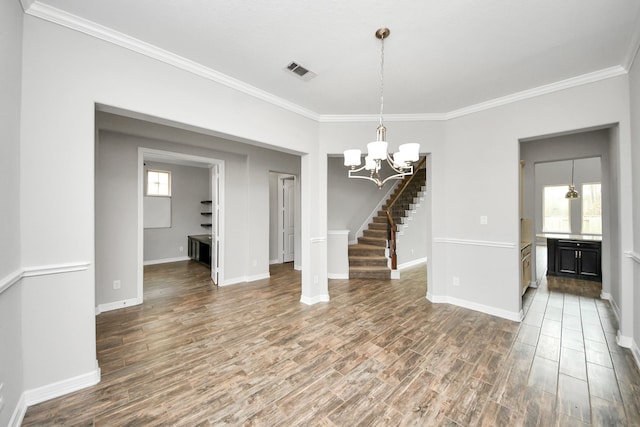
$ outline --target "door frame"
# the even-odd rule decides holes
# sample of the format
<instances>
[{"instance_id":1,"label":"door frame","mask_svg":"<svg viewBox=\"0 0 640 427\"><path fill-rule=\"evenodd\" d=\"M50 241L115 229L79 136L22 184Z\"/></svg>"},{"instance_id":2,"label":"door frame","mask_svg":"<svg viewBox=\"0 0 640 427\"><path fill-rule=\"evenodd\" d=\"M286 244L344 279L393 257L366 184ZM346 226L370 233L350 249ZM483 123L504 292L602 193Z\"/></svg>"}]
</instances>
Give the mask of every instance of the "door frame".
<instances>
[{"instance_id":1,"label":"door frame","mask_svg":"<svg viewBox=\"0 0 640 427\"><path fill-rule=\"evenodd\" d=\"M297 182L295 175L291 175L279 174L277 187L278 189L278 215L277 224L278 246L278 263L285 263L284 256L284 236L286 231L284 228L284 215L285 199L282 191L285 181L293 181L293 188L290 190L293 192L294 200L297 200L296 194ZM294 246L292 249L294 255L291 261L295 261L295 229L296 222L295 218L296 202L294 201L293 205L289 207L294 229Z\"/></svg>"},{"instance_id":2,"label":"door frame","mask_svg":"<svg viewBox=\"0 0 640 427\"><path fill-rule=\"evenodd\" d=\"M209 172L210 186L210 197L214 188L218 188L219 216L217 235L219 252L218 257L218 271L217 284L224 284L224 248L225 212L224 203L225 197L224 193L225 185L225 160L217 159L143 147L138 147L138 195L137 200L138 204L137 227L137 303L142 304L144 293L144 223L143 219L144 181L144 160L150 160L171 163L197 165L211 169L217 164L218 170L218 183L214 182L215 174ZM211 272L212 282L216 273L212 267ZM212 238L216 231L212 225Z\"/></svg>"}]
</instances>

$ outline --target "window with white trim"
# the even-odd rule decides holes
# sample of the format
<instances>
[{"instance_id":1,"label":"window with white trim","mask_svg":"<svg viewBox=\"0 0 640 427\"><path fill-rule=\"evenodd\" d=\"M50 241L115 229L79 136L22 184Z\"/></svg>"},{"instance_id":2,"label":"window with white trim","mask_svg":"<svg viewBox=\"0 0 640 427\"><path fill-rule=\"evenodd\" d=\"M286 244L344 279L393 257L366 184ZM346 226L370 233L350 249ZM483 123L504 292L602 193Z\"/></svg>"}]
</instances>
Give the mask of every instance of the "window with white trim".
<instances>
[{"instance_id":1,"label":"window with white trim","mask_svg":"<svg viewBox=\"0 0 640 427\"><path fill-rule=\"evenodd\" d=\"M146 194L148 196L171 196L171 173L168 171L153 170L149 169L146 174L146 183L147 181Z\"/></svg>"}]
</instances>

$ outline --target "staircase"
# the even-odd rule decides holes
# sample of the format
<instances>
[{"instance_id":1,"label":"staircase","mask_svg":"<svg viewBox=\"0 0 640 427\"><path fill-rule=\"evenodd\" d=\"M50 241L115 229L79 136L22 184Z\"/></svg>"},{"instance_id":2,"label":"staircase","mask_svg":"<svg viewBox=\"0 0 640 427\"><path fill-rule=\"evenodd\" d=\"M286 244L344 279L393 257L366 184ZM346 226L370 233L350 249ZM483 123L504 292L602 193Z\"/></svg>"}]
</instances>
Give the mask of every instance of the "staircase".
<instances>
[{"instance_id":1,"label":"staircase","mask_svg":"<svg viewBox=\"0 0 640 427\"><path fill-rule=\"evenodd\" d=\"M396 198L398 192L403 191L398 197L390 212L396 224L401 224L407 216L407 211L411 210L417 196L425 184L426 178L426 168L420 168L414 173L413 178L407 177L398 185L396 190L385 203L364 232L362 237L358 237L358 244L349 245L348 251L349 265L349 278L364 278L391 279L391 271L386 253L389 231L386 211L390 202ZM407 185L402 185L411 180Z\"/></svg>"}]
</instances>

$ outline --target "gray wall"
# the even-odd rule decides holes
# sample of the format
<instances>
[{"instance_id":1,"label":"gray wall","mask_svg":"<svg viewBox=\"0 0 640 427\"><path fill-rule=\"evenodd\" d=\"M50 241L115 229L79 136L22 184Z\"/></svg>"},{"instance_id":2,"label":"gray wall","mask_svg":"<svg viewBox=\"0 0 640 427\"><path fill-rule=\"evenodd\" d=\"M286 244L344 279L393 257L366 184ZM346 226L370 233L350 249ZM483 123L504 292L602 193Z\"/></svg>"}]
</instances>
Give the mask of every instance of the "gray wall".
<instances>
[{"instance_id":1,"label":"gray wall","mask_svg":"<svg viewBox=\"0 0 640 427\"><path fill-rule=\"evenodd\" d=\"M20 150L20 129L22 42L22 11L19 0L0 1L0 142L0 229L0 383L5 384L1 394L5 401L4 408L0 412L0 425L7 425L23 390L23 353L21 308L22 300L20 284L14 285L2 293L2 289L20 268L20 182L19 178Z\"/></svg>"},{"instance_id":2,"label":"gray wall","mask_svg":"<svg viewBox=\"0 0 640 427\"><path fill-rule=\"evenodd\" d=\"M168 260L187 256L187 236L194 234L210 234L212 229L203 227L199 224L211 222L211 217L201 215L202 212L211 210L211 205L202 205L201 201L210 199L210 180L209 169L204 167L197 167L157 162L145 161L146 165L145 170L150 169L162 170L171 172L171 228L144 228L144 262Z\"/></svg>"}]
</instances>

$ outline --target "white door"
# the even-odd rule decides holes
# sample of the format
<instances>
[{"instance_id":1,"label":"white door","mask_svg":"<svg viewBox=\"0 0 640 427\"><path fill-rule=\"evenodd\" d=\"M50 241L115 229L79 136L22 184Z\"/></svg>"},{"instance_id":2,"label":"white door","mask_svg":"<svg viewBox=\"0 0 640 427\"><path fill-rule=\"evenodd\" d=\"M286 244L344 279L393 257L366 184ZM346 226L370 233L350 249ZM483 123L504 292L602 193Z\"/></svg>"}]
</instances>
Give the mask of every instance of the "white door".
<instances>
[{"instance_id":1,"label":"white door","mask_svg":"<svg viewBox=\"0 0 640 427\"><path fill-rule=\"evenodd\" d=\"M220 180L220 172L218 164L213 164L211 168L211 198L212 202L211 206L212 211L211 244L211 278L214 284L218 285L220 264Z\"/></svg>"},{"instance_id":2,"label":"white door","mask_svg":"<svg viewBox=\"0 0 640 427\"><path fill-rule=\"evenodd\" d=\"M283 215L283 262L289 262L294 261L295 233L294 221L295 191L295 179L291 177L282 180L282 196L283 203L282 207Z\"/></svg>"}]
</instances>

